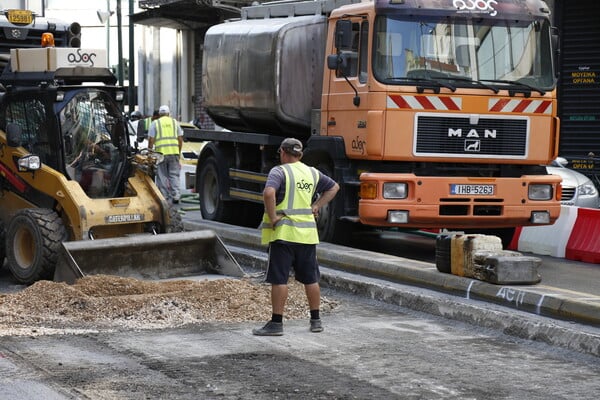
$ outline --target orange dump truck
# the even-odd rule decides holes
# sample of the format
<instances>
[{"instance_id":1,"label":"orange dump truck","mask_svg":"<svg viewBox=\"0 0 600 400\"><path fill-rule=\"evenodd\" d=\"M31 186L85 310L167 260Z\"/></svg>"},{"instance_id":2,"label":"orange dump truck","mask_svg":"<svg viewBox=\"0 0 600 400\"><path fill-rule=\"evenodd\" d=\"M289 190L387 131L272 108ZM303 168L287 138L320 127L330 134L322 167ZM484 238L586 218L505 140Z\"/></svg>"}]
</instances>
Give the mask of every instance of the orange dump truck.
<instances>
[{"instance_id":1,"label":"orange dump truck","mask_svg":"<svg viewBox=\"0 0 600 400\"><path fill-rule=\"evenodd\" d=\"M544 166L557 156L559 124L557 112L555 70L557 39L552 33L549 7L540 0L412 0L278 2L243 8L241 20L212 26L207 32L203 46L203 102L208 113L224 131L186 131L187 139L209 141L199 156L195 183L205 219L251 225L257 224L262 211L261 194L269 169L278 163L277 149L283 137L294 136L305 143L304 163L316 166L337 180L343 190L323 212L318 222L322 240L338 240L357 226L502 230L518 226L551 224L560 216L560 177L548 175Z\"/></svg>"}]
</instances>

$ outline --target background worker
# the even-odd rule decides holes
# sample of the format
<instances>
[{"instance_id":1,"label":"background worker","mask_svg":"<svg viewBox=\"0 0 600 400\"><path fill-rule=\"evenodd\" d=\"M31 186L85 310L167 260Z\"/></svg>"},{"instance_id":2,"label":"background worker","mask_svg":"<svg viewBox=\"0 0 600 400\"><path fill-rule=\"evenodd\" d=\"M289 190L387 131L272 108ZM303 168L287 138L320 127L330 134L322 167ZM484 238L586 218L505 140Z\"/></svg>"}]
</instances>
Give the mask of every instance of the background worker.
<instances>
[{"instance_id":1,"label":"background worker","mask_svg":"<svg viewBox=\"0 0 600 400\"><path fill-rule=\"evenodd\" d=\"M135 132L137 133L138 129L138 125L142 122L143 118L143 117L142 113L138 110L136 110L132 112L131 111L129 120L134 131Z\"/></svg>"},{"instance_id":2,"label":"background worker","mask_svg":"<svg viewBox=\"0 0 600 400\"><path fill-rule=\"evenodd\" d=\"M148 146L150 150L156 147L154 150L164 155L164 161L158 164L156 180L159 189L167 201L175 204L179 203L180 197L180 155L183 143L183 131L180 125L174 118L170 117L170 111L168 105L162 105L159 109L159 118L152 122L148 134Z\"/></svg>"},{"instance_id":3,"label":"background worker","mask_svg":"<svg viewBox=\"0 0 600 400\"><path fill-rule=\"evenodd\" d=\"M320 289L319 285L320 275L316 253L316 245L319 241L315 218L318 214L320 208L333 199L339 189L339 185L329 177L312 167L306 165L300 161L303 153L302 142L293 138L288 138L283 140L278 151L281 163L269 172L263 195L265 211L262 226L262 244L269 244L269 255L266 279L271 285L272 319L261 328L254 329L252 334L264 336L278 336L283 334L283 313L288 294L288 280L291 268L295 270L295 279L304 285L310 312L310 332L319 332L323 330L319 312L320 308ZM314 194L320 194L317 200L312 202Z\"/></svg>"},{"instance_id":4,"label":"background worker","mask_svg":"<svg viewBox=\"0 0 600 400\"><path fill-rule=\"evenodd\" d=\"M148 133L151 125L153 121L159 118L159 110L157 109L153 111L152 116L147 117L139 121L136 131L137 137L138 142L141 142L148 137Z\"/></svg>"}]
</instances>

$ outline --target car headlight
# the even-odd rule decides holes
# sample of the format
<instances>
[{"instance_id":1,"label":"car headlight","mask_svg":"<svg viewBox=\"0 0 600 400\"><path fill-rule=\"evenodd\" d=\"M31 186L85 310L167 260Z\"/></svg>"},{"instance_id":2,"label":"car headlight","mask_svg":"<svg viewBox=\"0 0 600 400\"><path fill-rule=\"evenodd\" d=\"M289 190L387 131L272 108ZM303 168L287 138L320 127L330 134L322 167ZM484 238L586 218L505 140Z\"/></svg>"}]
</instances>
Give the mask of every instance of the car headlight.
<instances>
[{"instance_id":1,"label":"car headlight","mask_svg":"<svg viewBox=\"0 0 600 400\"><path fill-rule=\"evenodd\" d=\"M384 199L405 199L408 194L408 187L406 183L384 183L383 188L383 195Z\"/></svg>"},{"instance_id":2,"label":"car headlight","mask_svg":"<svg viewBox=\"0 0 600 400\"><path fill-rule=\"evenodd\" d=\"M553 195L552 185L546 184L533 184L529 186L528 195L530 200L538 200L536 201L544 200L548 200L552 199Z\"/></svg>"},{"instance_id":3,"label":"car headlight","mask_svg":"<svg viewBox=\"0 0 600 400\"><path fill-rule=\"evenodd\" d=\"M594 196L597 194L597 190L593 183L590 181L588 181L578 187L578 191L580 195Z\"/></svg>"}]
</instances>

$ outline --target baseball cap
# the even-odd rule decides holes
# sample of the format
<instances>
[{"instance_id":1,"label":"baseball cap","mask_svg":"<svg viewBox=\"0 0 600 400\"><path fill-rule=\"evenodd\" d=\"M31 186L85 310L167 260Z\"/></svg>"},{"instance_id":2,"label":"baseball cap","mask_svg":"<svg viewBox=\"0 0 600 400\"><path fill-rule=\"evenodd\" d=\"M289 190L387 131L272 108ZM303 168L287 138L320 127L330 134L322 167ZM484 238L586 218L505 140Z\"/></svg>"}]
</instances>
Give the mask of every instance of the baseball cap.
<instances>
[{"instance_id":1,"label":"baseball cap","mask_svg":"<svg viewBox=\"0 0 600 400\"><path fill-rule=\"evenodd\" d=\"M170 112L170 110L168 106L166 105L161 105L159 108L159 114L169 114Z\"/></svg>"},{"instance_id":2,"label":"baseball cap","mask_svg":"<svg viewBox=\"0 0 600 400\"><path fill-rule=\"evenodd\" d=\"M302 154L303 147L301 142L297 139L293 138L285 138L281 143L280 148L284 150L286 152L292 155L297 156L301 156Z\"/></svg>"}]
</instances>

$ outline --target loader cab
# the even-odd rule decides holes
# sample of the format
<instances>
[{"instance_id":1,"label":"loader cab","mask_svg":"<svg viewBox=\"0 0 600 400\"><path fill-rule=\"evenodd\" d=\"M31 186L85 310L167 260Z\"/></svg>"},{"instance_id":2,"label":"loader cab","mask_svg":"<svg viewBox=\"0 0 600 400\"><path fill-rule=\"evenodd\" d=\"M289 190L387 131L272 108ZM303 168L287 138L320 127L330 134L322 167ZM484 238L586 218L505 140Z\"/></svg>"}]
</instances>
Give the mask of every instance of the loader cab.
<instances>
[{"instance_id":1,"label":"loader cab","mask_svg":"<svg viewBox=\"0 0 600 400\"><path fill-rule=\"evenodd\" d=\"M65 93L64 101L55 104L57 120L64 157L64 168L69 178L77 181L89 197L95 198L116 197L122 189L123 176L125 175L128 147L129 146L125 120L117 105L108 93L102 90L89 88Z\"/></svg>"},{"instance_id":2,"label":"loader cab","mask_svg":"<svg viewBox=\"0 0 600 400\"><path fill-rule=\"evenodd\" d=\"M37 90L26 90L8 94L4 94L0 111L0 126L4 131L10 123L19 127L21 133L19 139L20 145L32 154L38 155L42 163L46 164L52 168L60 170L61 161L55 150L58 137L57 130L53 127L53 122L51 102L49 102L47 94Z\"/></svg>"},{"instance_id":3,"label":"loader cab","mask_svg":"<svg viewBox=\"0 0 600 400\"><path fill-rule=\"evenodd\" d=\"M84 87L63 88L59 87L35 88L15 90L4 95L0 112L0 127L5 129L8 124L15 124L21 128L20 145L30 153L38 156L43 164L64 174L69 179L77 181L89 198L104 198L117 196L123 189L123 183L127 176L127 159L129 145L124 118L117 104L110 94L98 88Z\"/></svg>"}]
</instances>

